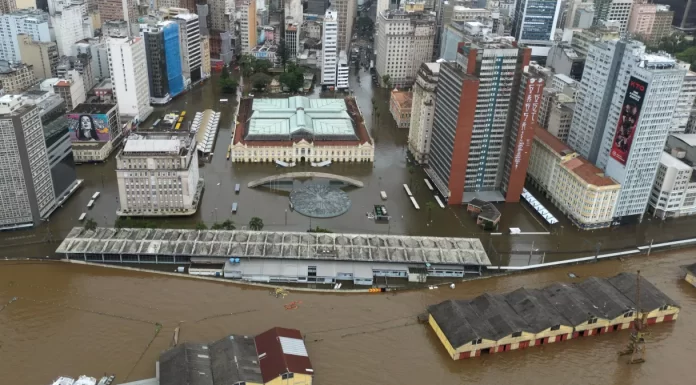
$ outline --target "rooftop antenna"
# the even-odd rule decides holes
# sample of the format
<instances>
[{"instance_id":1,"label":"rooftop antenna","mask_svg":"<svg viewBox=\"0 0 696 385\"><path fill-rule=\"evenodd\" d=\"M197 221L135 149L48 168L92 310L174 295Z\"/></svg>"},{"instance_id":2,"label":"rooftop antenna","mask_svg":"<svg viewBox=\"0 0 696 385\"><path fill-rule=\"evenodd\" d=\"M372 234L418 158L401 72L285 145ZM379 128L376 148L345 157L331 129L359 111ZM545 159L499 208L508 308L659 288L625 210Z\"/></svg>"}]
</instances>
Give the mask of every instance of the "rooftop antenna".
<instances>
[{"instance_id":1,"label":"rooftop antenna","mask_svg":"<svg viewBox=\"0 0 696 385\"><path fill-rule=\"evenodd\" d=\"M629 364L637 364L645 362L646 343L645 338L648 334L645 330L647 323L647 313L643 313L640 301L640 283L641 279L640 270L638 270L636 277L636 295L635 302L636 306L635 311L635 316L629 342L625 349L618 354L621 355L630 355Z\"/></svg>"}]
</instances>

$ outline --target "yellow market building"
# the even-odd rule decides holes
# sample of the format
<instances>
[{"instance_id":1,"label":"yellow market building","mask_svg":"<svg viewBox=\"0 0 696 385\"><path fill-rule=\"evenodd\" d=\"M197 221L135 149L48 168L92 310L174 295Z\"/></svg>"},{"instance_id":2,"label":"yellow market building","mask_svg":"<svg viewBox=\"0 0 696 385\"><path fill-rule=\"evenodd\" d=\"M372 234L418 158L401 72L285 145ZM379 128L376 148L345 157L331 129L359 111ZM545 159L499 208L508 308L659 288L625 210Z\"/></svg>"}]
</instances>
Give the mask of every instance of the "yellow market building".
<instances>
[{"instance_id":1,"label":"yellow market building","mask_svg":"<svg viewBox=\"0 0 696 385\"><path fill-rule=\"evenodd\" d=\"M623 273L611 278L591 278L576 284L556 283L541 289L528 289L522 288L506 294L485 294L470 300L450 300L428 307L428 322L452 359L456 360L526 348L588 336L596 335L632 327L636 316L646 318L648 325L677 319L680 306L641 276L640 289L640 311L636 310L635 295L637 283L637 275L629 273Z\"/></svg>"},{"instance_id":2,"label":"yellow market building","mask_svg":"<svg viewBox=\"0 0 696 385\"><path fill-rule=\"evenodd\" d=\"M691 284L692 285L696 287L696 263L686 267L687 272L686 273L685 280Z\"/></svg>"}]
</instances>

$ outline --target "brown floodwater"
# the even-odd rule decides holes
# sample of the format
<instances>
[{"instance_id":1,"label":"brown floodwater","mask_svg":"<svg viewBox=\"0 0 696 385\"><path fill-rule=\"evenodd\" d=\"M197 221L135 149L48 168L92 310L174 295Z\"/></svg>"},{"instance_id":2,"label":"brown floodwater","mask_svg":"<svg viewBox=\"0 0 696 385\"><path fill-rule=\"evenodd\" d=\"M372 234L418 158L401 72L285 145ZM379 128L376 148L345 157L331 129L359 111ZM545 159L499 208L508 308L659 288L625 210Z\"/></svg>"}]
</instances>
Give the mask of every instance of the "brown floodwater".
<instances>
[{"instance_id":1,"label":"brown floodwater","mask_svg":"<svg viewBox=\"0 0 696 385\"><path fill-rule=\"evenodd\" d=\"M35 385L47 384L60 375L69 375L114 373L120 383L154 376L157 356L171 345L174 328L181 326L180 341L211 341L233 333L255 334L274 326L297 328L304 334L315 371L317 384L345 385L359 383L365 385L402 384L501 384L510 383L544 385L571 384L607 384L620 385L693 383L693 363L696 356L696 289L683 281L681 266L696 261L693 249L674 252L528 273L459 283L455 289L444 288L387 295L377 294L321 294L293 292L285 299L275 299L264 289L145 273L55 262L0 261L0 384ZM539 287L555 281L573 282L567 274L607 276L638 269L659 288L681 304L682 310L676 322L651 326L646 364L629 365L616 354L628 341L628 333L621 332L463 361L452 362L429 327L416 323L416 317L427 305L451 298L467 298L486 292L500 293L520 287ZM299 309L286 311L283 304L301 300ZM163 326L157 335L157 323Z\"/></svg>"}]
</instances>

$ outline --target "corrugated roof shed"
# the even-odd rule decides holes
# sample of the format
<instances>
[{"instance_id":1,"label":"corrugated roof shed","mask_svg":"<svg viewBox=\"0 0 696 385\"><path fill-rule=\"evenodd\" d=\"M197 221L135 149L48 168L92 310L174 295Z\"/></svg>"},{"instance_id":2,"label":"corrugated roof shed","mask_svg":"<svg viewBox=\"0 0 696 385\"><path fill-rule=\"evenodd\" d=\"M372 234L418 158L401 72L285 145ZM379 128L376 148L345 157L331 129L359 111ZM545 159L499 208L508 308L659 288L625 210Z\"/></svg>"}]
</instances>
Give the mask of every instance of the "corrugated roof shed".
<instances>
[{"instance_id":1,"label":"corrugated roof shed","mask_svg":"<svg viewBox=\"0 0 696 385\"><path fill-rule=\"evenodd\" d=\"M658 289L651 283L643 277L640 278L640 311L652 311L666 305L674 306L678 306L678 303L670 298ZM622 273L618 275L607 279L607 281L634 303L634 307L636 306L635 302L637 287L637 275L633 273Z\"/></svg>"},{"instance_id":2,"label":"corrugated roof shed","mask_svg":"<svg viewBox=\"0 0 696 385\"><path fill-rule=\"evenodd\" d=\"M578 283L577 287L584 292L587 296L605 315L605 319L613 319L629 311L634 310L634 306L633 302L620 292L604 278L591 277L582 282Z\"/></svg>"},{"instance_id":3,"label":"corrugated roof shed","mask_svg":"<svg viewBox=\"0 0 696 385\"><path fill-rule=\"evenodd\" d=\"M164 385L213 385L213 380L210 357L207 346L202 344L184 343L161 354L160 357L160 383Z\"/></svg>"},{"instance_id":4,"label":"corrugated roof shed","mask_svg":"<svg viewBox=\"0 0 696 385\"><path fill-rule=\"evenodd\" d=\"M685 267L687 271L694 275L696 275L696 263L689 265Z\"/></svg>"},{"instance_id":5,"label":"corrugated roof shed","mask_svg":"<svg viewBox=\"0 0 696 385\"><path fill-rule=\"evenodd\" d=\"M470 306L475 310L481 319L492 326L493 333L481 337L493 340L497 340L517 332L526 331L530 331L530 326L515 312L502 295L495 295L487 293L475 298L470 302Z\"/></svg>"},{"instance_id":6,"label":"corrugated roof shed","mask_svg":"<svg viewBox=\"0 0 696 385\"><path fill-rule=\"evenodd\" d=\"M237 335L231 335L210 344L209 348L212 359L211 363L214 385L231 385L240 382L247 382L262 383L262 379L260 367L258 363L258 359L254 337Z\"/></svg>"},{"instance_id":7,"label":"corrugated roof shed","mask_svg":"<svg viewBox=\"0 0 696 385\"><path fill-rule=\"evenodd\" d=\"M579 325L591 318L592 316L600 318L605 317L598 307L593 304L583 291L572 285L563 283L555 283L541 290L549 301L558 311L562 316L570 321L573 327Z\"/></svg>"},{"instance_id":8,"label":"corrugated roof shed","mask_svg":"<svg viewBox=\"0 0 696 385\"><path fill-rule=\"evenodd\" d=\"M454 348L458 347L488 335L492 335L495 333L491 325L480 319L478 315L467 300L448 300L429 307L429 312Z\"/></svg>"},{"instance_id":9,"label":"corrugated roof shed","mask_svg":"<svg viewBox=\"0 0 696 385\"><path fill-rule=\"evenodd\" d=\"M538 333L555 326L563 325L571 327L573 326L569 320L565 319L544 295L542 291L537 289L531 289L521 288L504 295L505 299L510 306L523 318L530 327L529 331L533 333Z\"/></svg>"},{"instance_id":10,"label":"corrugated roof shed","mask_svg":"<svg viewBox=\"0 0 696 385\"><path fill-rule=\"evenodd\" d=\"M286 373L292 373L313 375L313 369L306 350L301 334L298 330L275 327L255 337L255 340L264 384Z\"/></svg>"}]
</instances>

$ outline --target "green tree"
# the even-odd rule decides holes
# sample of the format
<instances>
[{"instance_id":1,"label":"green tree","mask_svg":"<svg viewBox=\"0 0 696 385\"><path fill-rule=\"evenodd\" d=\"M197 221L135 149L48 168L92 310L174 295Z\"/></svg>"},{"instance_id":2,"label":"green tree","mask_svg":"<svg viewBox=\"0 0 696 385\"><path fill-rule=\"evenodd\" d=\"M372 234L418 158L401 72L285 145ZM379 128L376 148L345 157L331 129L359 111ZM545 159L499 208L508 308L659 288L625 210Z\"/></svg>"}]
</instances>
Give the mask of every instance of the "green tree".
<instances>
[{"instance_id":1,"label":"green tree","mask_svg":"<svg viewBox=\"0 0 696 385\"><path fill-rule=\"evenodd\" d=\"M690 63L693 67L696 63L696 46L692 46L683 51L676 54L677 59Z\"/></svg>"},{"instance_id":2,"label":"green tree","mask_svg":"<svg viewBox=\"0 0 696 385\"><path fill-rule=\"evenodd\" d=\"M256 59L253 69L254 74L267 73L272 66L272 63L268 60L258 59Z\"/></svg>"},{"instance_id":3,"label":"green tree","mask_svg":"<svg viewBox=\"0 0 696 385\"><path fill-rule=\"evenodd\" d=\"M264 226L263 220L261 218L257 217L252 217L250 221L249 222L249 227L251 230L258 231L262 230Z\"/></svg>"},{"instance_id":4,"label":"green tree","mask_svg":"<svg viewBox=\"0 0 696 385\"><path fill-rule=\"evenodd\" d=\"M202 222L198 222L195 227L196 230L207 230L207 228L206 224Z\"/></svg>"},{"instance_id":5,"label":"green tree","mask_svg":"<svg viewBox=\"0 0 696 385\"><path fill-rule=\"evenodd\" d=\"M226 79L230 78L230 75L229 70L227 65L224 65L222 69L221 75L221 79Z\"/></svg>"},{"instance_id":6,"label":"green tree","mask_svg":"<svg viewBox=\"0 0 696 385\"><path fill-rule=\"evenodd\" d=\"M226 78L226 79L221 77L219 80L219 84L223 93L229 93L227 94L235 93L237 89L238 85L238 83L235 79L230 77Z\"/></svg>"},{"instance_id":7,"label":"green tree","mask_svg":"<svg viewBox=\"0 0 696 385\"><path fill-rule=\"evenodd\" d=\"M288 71L287 71L280 75L279 79L280 83L288 88L292 92L296 92L302 89L304 84L304 73L298 68L294 68L291 72L290 69L293 65L291 62L288 66Z\"/></svg>"},{"instance_id":8,"label":"green tree","mask_svg":"<svg viewBox=\"0 0 696 385\"><path fill-rule=\"evenodd\" d=\"M285 69L288 61L288 52L286 46L285 40L281 38L277 48L276 55L276 57L280 59L280 62L282 65Z\"/></svg>"},{"instance_id":9,"label":"green tree","mask_svg":"<svg viewBox=\"0 0 696 385\"><path fill-rule=\"evenodd\" d=\"M257 59L253 56L248 54L243 54L239 61L239 64L242 72L242 76L246 78L253 73L255 64Z\"/></svg>"},{"instance_id":10,"label":"green tree","mask_svg":"<svg viewBox=\"0 0 696 385\"><path fill-rule=\"evenodd\" d=\"M374 35L374 22L368 16L362 16L357 19L356 23L356 27L358 35L359 36L364 38L368 38Z\"/></svg>"},{"instance_id":11,"label":"green tree","mask_svg":"<svg viewBox=\"0 0 696 385\"><path fill-rule=\"evenodd\" d=\"M391 89L391 82L390 75L386 74L382 76L382 80L384 84L386 87Z\"/></svg>"},{"instance_id":12,"label":"green tree","mask_svg":"<svg viewBox=\"0 0 696 385\"><path fill-rule=\"evenodd\" d=\"M211 230L235 230L236 228L234 224L231 220L228 219L221 223L216 223L211 226Z\"/></svg>"},{"instance_id":13,"label":"green tree","mask_svg":"<svg viewBox=\"0 0 696 385\"><path fill-rule=\"evenodd\" d=\"M250 78L251 82L252 85L254 89L262 91L266 89L267 86L271 83L272 79L270 76L264 73L256 73Z\"/></svg>"},{"instance_id":14,"label":"green tree","mask_svg":"<svg viewBox=\"0 0 696 385\"><path fill-rule=\"evenodd\" d=\"M90 218L86 220L83 226L84 229L87 230L93 231L94 230L97 228L97 222Z\"/></svg>"}]
</instances>

